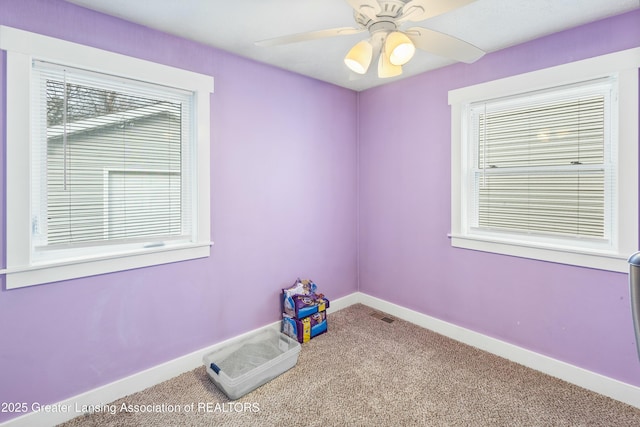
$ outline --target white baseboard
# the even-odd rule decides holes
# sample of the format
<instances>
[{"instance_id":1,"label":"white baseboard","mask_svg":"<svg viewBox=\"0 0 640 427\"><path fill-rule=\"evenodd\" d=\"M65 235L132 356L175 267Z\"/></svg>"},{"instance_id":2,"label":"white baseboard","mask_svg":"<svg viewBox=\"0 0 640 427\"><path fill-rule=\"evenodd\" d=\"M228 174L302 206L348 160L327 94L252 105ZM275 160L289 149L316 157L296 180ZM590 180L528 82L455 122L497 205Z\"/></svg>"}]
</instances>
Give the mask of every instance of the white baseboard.
<instances>
[{"instance_id":1,"label":"white baseboard","mask_svg":"<svg viewBox=\"0 0 640 427\"><path fill-rule=\"evenodd\" d=\"M191 353L97 388L88 391L65 400L51 405L67 412L31 412L19 417L0 423L0 427L47 427L56 425L72 419L84 413L75 410L85 407L100 407L126 396L140 391L202 366L202 359L203 355L225 346L246 336L264 329L273 328L280 329L281 322L277 321L257 329L214 345ZM330 301L329 313L345 308L358 302L359 294L355 293Z\"/></svg>"},{"instance_id":2,"label":"white baseboard","mask_svg":"<svg viewBox=\"0 0 640 427\"><path fill-rule=\"evenodd\" d=\"M625 403L640 409L640 388L549 357L447 322L365 294L361 293L357 299L360 303L446 336L458 341L475 347L581 387Z\"/></svg>"},{"instance_id":3,"label":"white baseboard","mask_svg":"<svg viewBox=\"0 0 640 427\"><path fill-rule=\"evenodd\" d=\"M0 424L0 427L47 427L56 425L72 419L83 414L82 407L101 407L112 402L155 385L202 366L202 357L206 354L256 332L270 328L279 329L282 322L278 321L246 333L169 361L124 378L56 403L49 405L65 412L31 412Z\"/></svg>"},{"instance_id":4,"label":"white baseboard","mask_svg":"<svg viewBox=\"0 0 640 427\"><path fill-rule=\"evenodd\" d=\"M551 358L423 314L360 292L330 301L329 314L357 303L366 305L417 325L531 368L625 403L640 409L640 388ZM0 427L47 427L59 424L81 415L77 408L102 406L136 392L143 390L201 366L203 355L264 329L281 327L278 321L241 335L180 357L57 403L50 405L69 411L65 412L33 412L2 422Z\"/></svg>"},{"instance_id":5,"label":"white baseboard","mask_svg":"<svg viewBox=\"0 0 640 427\"><path fill-rule=\"evenodd\" d=\"M330 305L328 309L327 308L327 313L330 314L333 312L338 311L350 306L361 302L360 300L362 293L356 292L343 297L339 298L335 300L330 300Z\"/></svg>"}]
</instances>

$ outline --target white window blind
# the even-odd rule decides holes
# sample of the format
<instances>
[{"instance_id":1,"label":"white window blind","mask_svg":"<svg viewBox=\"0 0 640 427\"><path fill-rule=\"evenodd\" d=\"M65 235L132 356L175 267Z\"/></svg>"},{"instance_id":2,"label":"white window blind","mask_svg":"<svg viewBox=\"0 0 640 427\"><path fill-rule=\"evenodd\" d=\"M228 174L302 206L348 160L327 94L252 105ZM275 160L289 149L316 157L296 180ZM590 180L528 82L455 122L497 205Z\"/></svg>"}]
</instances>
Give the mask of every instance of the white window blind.
<instances>
[{"instance_id":1,"label":"white window blind","mask_svg":"<svg viewBox=\"0 0 640 427\"><path fill-rule=\"evenodd\" d=\"M611 80L607 79L543 92L473 104L470 108L471 138L474 143L471 181L471 225L479 229L515 233L606 241L611 237L610 205L614 196L611 190L614 169L611 163L610 114Z\"/></svg>"},{"instance_id":2,"label":"white window blind","mask_svg":"<svg viewBox=\"0 0 640 427\"><path fill-rule=\"evenodd\" d=\"M86 247L117 243L146 242L159 244L167 240L191 239L192 231L191 215L190 124L192 117L192 92L41 62L33 62L33 92L32 127L33 139L32 237L35 252L68 247Z\"/></svg>"}]
</instances>

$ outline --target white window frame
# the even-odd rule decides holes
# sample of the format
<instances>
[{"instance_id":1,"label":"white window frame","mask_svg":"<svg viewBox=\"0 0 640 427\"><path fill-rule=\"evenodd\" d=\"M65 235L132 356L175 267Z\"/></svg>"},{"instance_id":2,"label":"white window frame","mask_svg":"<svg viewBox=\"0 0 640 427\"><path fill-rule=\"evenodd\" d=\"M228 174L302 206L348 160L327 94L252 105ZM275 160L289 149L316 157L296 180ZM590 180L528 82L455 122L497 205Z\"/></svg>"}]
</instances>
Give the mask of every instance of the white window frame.
<instances>
[{"instance_id":1,"label":"white window frame","mask_svg":"<svg viewBox=\"0 0 640 427\"><path fill-rule=\"evenodd\" d=\"M210 140L210 95L213 91L213 77L33 33L0 25L0 49L7 51L6 60L6 161L7 165L6 180L6 268L0 271L6 278L6 288L10 289L155 265L206 257L210 255ZM32 258L30 190L31 174L31 71L35 59L194 92L195 114L193 167L195 180L194 209L194 233L191 241L178 243L166 242L160 245L131 244L121 246L117 252L81 255L55 260L37 261Z\"/></svg>"},{"instance_id":2,"label":"white window frame","mask_svg":"<svg viewBox=\"0 0 640 427\"><path fill-rule=\"evenodd\" d=\"M640 47L618 52L450 91L452 147L451 184L451 245L456 247L619 272L628 272L627 258L638 249L638 82L640 62ZM618 83L617 118L612 121L612 135L617 137L616 173L614 179L613 200L617 201L613 209L613 235L617 237L606 248L540 239L528 239L518 236L474 230L470 225L469 199L471 195L467 186L467 174L471 167L469 152L471 145L467 133L466 113L469 105L482 101L508 97L610 77L614 77Z\"/></svg>"}]
</instances>

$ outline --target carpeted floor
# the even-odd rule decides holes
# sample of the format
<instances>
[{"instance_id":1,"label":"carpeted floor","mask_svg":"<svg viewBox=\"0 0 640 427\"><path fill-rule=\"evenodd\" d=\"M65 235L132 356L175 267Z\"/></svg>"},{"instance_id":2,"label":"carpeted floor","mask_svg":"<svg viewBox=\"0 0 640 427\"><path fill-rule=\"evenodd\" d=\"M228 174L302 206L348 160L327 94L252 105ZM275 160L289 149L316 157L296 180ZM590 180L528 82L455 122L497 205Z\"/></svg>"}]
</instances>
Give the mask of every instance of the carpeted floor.
<instances>
[{"instance_id":1,"label":"carpeted floor","mask_svg":"<svg viewBox=\"0 0 640 427\"><path fill-rule=\"evenodd\" d=\"M297 365L272 381L235 401L231 401L213 385L202 367L145 390L104 406L104 412L78 417L63 425L68 427L91 426L414 426L640 426L640 410L519 365L400 320L388 323L371 315L374 309L358 304L329 315L329 332L303 345Z\"/></svg>"}]
</instances>

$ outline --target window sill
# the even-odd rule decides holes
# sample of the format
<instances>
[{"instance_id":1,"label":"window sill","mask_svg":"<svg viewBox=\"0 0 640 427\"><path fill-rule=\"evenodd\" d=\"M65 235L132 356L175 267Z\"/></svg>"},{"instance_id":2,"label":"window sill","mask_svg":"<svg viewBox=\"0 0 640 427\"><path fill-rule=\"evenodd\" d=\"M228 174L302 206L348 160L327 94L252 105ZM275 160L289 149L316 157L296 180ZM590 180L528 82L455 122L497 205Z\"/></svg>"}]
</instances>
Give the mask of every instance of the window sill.
<instances>
[{"instance_id":1,"label":"window sill","mask_svg":"<svg viewBox=\"0 0 640 427\"><path fill-rule=\"evenodd\" d=\"M579 250L571 248L549 246L545 245L532 245L519 242L475 236L448 234L453 247L480 251L550 262L624 273L628 272L628 254L621 254L613 252L591 250Z\"/></svg>"},{"instance_id":2,"label":"window sill","mask_svg":"<svg viewBox=\"0 0 640 427\"><path fill-rule=\"evenodd\" d=\"M41 263L25 266L16 266L0 270L0 274L6 275L6 289L12 289L84 277L157 265L208 257L210 253L211 242L204 242L154 248L148 248L143 250L123 252L102 256L68 259L62 262Z\"/></svg>"}]
</instances>

